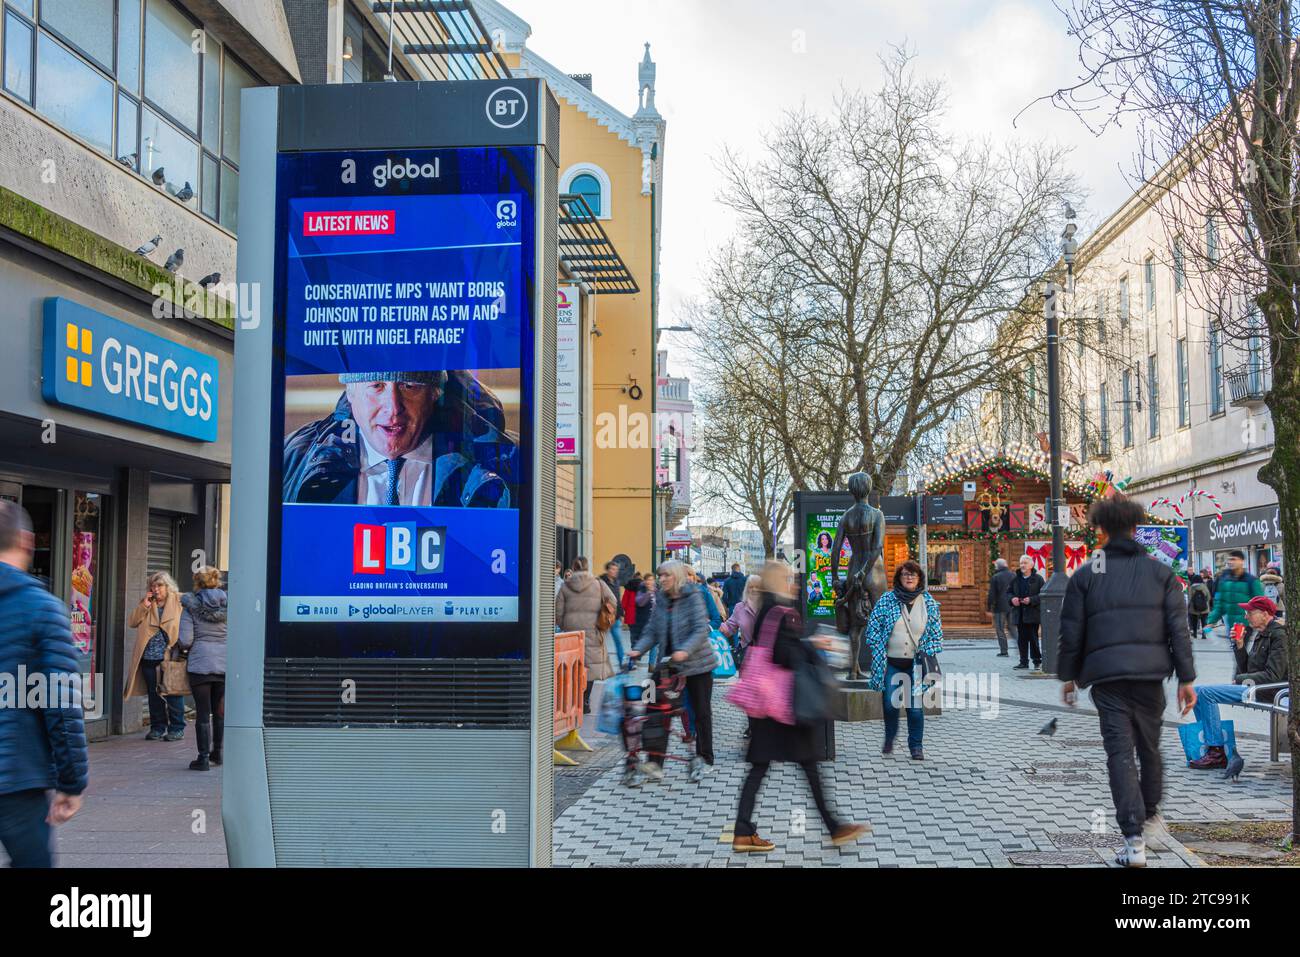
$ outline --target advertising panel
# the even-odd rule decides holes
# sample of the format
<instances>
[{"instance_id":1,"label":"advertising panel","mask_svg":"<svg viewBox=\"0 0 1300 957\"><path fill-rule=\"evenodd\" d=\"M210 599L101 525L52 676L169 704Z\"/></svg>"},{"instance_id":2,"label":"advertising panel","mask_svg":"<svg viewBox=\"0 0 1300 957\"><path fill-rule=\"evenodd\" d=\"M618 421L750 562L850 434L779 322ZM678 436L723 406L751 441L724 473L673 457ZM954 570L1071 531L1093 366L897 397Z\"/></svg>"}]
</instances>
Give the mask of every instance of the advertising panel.
<instances>
[{"instance_id":1,"label":"advertising panel","mask_svg":"<svg viewBox=\"0 0 1300 957\"><path fill-rule=\"evenodd\" d=\"M531 179L533 149L410 150L397 157L382 153L303 153L279 158L280 284L282 360L274 387L281 427L277 434L273 541L280 543L273 574L280 623L520 623L522 560L528 553L529 436L535 242ZM454 632L424 628L410 634L423 655L473 654L472 643L439 641ZM524 628L503 633L484 632L484 656L518 650Z\"/></svg>"},{"instance_id":2,"label":"advertising panel","mask_svg":"<svg viewBox=\"0 0 1300 957\"><path fill-rule=\"evenodd\" d=\"M571 460L578 456L581 443L580 425L581 405L581 360L579 306L579 288L575 285L559 286L557 298L556 393L556 455Z\"/></svg>"},{"instance_id":3,"label":"advertising panel","mask_svg":"<svg viewBox=\"0 0 1300 957\"><path fill-rule=\"evenodd\" d=\"M1136 540L1145 547L1151 556L1173 570L1177 576L1186 581L1189 574L1188 566L1189 556L1189 530L1185 525L1175 526L1144 525L1137 528Z\"/></svg>"},{"instance_id":4,"label":"advertising panel","mask_svg":"<svg viewBox=\"0 0 1300 957\"><path fill-rule=\"evenodd\" d=\"M846 509L838 507L807 515L804 543L807 565L805 593L805 620L811 623L822 621L834 622L835 617L833 581L831 577L832 550L837 529ZM840 570L841 577L845 577L852 550L846 538L841 547Z\"/></svg>"}]
</instances>

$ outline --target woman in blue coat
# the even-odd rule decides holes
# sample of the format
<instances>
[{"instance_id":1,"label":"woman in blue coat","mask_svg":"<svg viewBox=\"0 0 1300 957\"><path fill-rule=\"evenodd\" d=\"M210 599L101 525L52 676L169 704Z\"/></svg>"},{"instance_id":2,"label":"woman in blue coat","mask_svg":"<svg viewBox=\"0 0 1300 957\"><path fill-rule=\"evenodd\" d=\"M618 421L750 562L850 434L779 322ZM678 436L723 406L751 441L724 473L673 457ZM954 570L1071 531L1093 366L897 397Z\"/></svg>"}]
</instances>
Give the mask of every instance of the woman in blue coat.
<instances>
[{"instance_id":1,"label":"woman in blue coat","mask_svg":"<svg viewBox=\"0 0 1300 957\"><path fill-rule=\"evenodd\" d=\"M875 603L867 626L866 643L871 652L870 689L882 691L885 731L883 754L891 754L900 721L900 705L906 710L909 748L913 760L922 760L924 717L922 689L925 684L939 678L937 655L942 651L942 629L939 604L927 590L924 570L917 562L909 560L899 565L894 575L893 588Z\"/></svg>"}]
</instances>

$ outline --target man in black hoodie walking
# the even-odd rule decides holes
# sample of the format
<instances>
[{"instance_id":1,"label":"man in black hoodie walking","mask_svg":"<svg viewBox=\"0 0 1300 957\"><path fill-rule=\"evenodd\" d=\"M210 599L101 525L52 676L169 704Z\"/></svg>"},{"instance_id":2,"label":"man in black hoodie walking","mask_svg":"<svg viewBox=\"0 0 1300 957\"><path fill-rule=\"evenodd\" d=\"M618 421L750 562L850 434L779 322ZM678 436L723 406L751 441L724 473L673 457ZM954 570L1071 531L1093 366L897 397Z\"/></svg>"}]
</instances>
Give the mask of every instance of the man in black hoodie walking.
<instances>
[{"instance_id":1,"label":"man in black hoodie walking","mask_svg":"<svg viewBox=\"0 0 1300 957\"><path fill-rule=\"evenodd\" d=\"M1141 867L1146 864L1144 830L1160 828L1158 809L1163 787L1159 740L1165 704L1164 679L1176 671L1178 679L1178 702L1185 716L1196 704L1195 672L1181 585L1168 567L1152 559L1134 537L1144 514L1140 505L1117 494L1093 504L1089 520L1105 532L1109 540L1102 552L1074 573L1068 584L1061 618L1058 670L1066 703L1074 706L1078 688L1091 688L1108 759L1110 787L1125 845L1115 858L1122 866Z\"/></svg>"}]
</instances>

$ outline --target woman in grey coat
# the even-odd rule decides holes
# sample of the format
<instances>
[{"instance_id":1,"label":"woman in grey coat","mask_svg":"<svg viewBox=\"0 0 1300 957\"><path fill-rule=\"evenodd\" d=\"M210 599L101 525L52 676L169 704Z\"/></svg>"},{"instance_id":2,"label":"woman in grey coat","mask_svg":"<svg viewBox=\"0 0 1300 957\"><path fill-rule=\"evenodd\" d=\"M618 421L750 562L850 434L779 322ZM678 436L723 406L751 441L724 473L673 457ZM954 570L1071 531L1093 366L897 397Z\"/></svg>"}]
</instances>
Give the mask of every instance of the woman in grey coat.
<instances>
[{"instance_id":1,"label":"woman in grey coat","mask_svg":"<svg viewBox=\"0 0 1300 957\"><path fill-rule=\"evenodd\" d=\"M198 757L188 766L193 770L209 770L211 765L221 765L224 730L224 693L226 662L227 616L227 594L221 587L221 575L218 569L205 565L194 574L194 591L181 597L182 609L178 642L180 647L189 651L187 670L196 708L196 734Z\"/></svg>"},{"instance_id":2,"label":"woman in grey coat","mask_svg":"<svg viewBox=\"0 0 1300 957\"><path fill-rule=\"evenodd\" d=\"M668 561L658 567L659 595L648 623L630 657L636 658L651 648L657 648L660 660L672 659L679 673L686 677L686 691L694 717L696 754L691 763L690 780L697 783L714 764L711 700L714 670L718 662L710 640L710 625L702 588L687 580L687 566L677 561ZM662 780L662 767L653 761L641 769L653 780Z\"/></svg>"}]
</instances>

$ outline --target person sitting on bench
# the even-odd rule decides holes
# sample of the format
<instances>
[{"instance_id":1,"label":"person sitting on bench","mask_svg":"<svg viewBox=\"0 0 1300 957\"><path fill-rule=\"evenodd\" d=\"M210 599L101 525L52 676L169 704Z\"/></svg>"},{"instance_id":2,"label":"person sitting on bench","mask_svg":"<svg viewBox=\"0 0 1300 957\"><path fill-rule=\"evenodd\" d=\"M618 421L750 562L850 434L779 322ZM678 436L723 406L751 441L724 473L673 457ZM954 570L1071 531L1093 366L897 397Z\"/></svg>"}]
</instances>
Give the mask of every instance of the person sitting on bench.
<instances>
[{"instance_id":1,"label":"person sitting on bench","mask_svg":"<svg viewBox=\"0 0 1300 957\"><path fill-rule=\"evenodd\" d=\"M1285 628L1277 616L1277 606L1269 597L1257 596L1240 605L1245 611L1249 629L1233 629L1242 633L1232 635L1236 660L1233 684L1196 686L1197 701L1194 711L1202 725L1206 751L1201 758L1190 763L1191 768L1202 770L1224 768L1228 764L1219 712L1219 704L1241 704L1249 686L1280 683L1288 681L1288 663Z\"/></svg>"}]
</instances>

